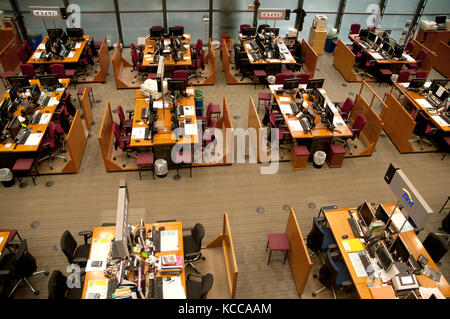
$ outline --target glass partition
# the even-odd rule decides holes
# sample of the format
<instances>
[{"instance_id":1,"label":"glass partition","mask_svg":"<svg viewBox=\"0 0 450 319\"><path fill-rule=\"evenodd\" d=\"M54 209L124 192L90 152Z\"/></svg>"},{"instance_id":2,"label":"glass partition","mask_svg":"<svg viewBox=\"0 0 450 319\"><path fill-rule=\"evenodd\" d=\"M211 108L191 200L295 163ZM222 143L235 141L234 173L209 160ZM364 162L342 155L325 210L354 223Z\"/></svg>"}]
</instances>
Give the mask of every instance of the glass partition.
<instances>
[{"instance_id":1,"label":"glass partition","mask_svg":"<svg viewBox=\"0 0 450 319\"><path fill-rule=\"evenodd\" d=\"M149 34L149 29L154 25L158 25L163 26L163 17L161 13L120 13L124 46L128 47L132 42L136 45L138 37L144 37Z\"/></svg>"}]
</instances>

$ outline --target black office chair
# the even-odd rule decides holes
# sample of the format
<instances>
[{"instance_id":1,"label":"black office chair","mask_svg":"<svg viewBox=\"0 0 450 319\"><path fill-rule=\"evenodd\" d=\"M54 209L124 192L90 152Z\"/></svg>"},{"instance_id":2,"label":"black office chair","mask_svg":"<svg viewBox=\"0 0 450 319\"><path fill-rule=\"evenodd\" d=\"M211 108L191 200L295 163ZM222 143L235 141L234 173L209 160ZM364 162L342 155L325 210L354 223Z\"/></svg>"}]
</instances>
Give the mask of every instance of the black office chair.
<instances>
[{"instance_id":1,"label":"black office chair","mask_svg":"<svg viewBox=\"0 0 450 319\"><path fill-rule=\"evenodd\" d=\"M320 268L319 275L315 274L312 276L315 278L319 277L319 281L325 286L317 291L312 293L313 297L317 296L317 294L327 288L331 289L333 293L334 299L336 299L336 296L334 288L345 289L349 289L353 284L349 273L344 261L342 261L339 252L335 252L327 251L327 258L324 265Z\"/></svg>"},{"instance_id":2,"label":"black office chair","mask_svg":"<svg viewBox=\"0 0 450 319\"><path fill-rule=\"evenodd\" d=\"M322 226L321 223L323 224L323 220L320 222L318 218L314 217L313 220L313 225L311 230L307 237L307 247L313 252L310 257L318 253L323 262L322 257L320 253L328 250L337 248L337 246L330 228Z\"/></svg>"},{"instance_id":3,"label":"black office chair","mask_svg":"<svg viewBox=\"0 0 450 319\"><path fill-rule=\"evenodd\" d=\"M423 242L423 245L427 251L434 262L438 263L443 256L447 253L450 240L450 235L442 233L430 232L427 236Z\"/></svg>"},{"instance_id":4,"label":"black office chair","mask_svg":"<svg viewBox=\"0 0 450 319\"><path fill-rule=\"evenodd\" d=\"M263 24L259 25L257 29L257 33L261 33L263 29L264 30L267 30L265 29L270 28L270 25L266 24Z\"/></svg>"},{"instance_id":5,"label":"black office chair","mask_svg":"<svg viewBox=\"0 0 450 319\"><path fill-rule=\"evenodd\" d=\"M79 246L69 231L65 231L61 238L60 245L63 252L67 258L70 264L74 263L79 265L81 267L85 267L89 257L90 247L90 243L88 243L88 239L92 237L92 231L83 231L78 234L84 237L84 244Z\"/></svg>"},{"instance_id":6,"label":"black office chair","mask_svg":"<svg viewBox=\"0 0 450 319\"><path fill-rule=\"evenodd\" d=\"M292 50L294 58L296 62L295 65L291 66L292 65L286 65L287 67L291 69L293 68L293 71L297 71L301 69L302 66L305 61L305 59L302 55L302 51L301 44L299 41L295 41L297 42L295 43Z\"/></svg>"},{"instance_id":7,"label":"black office chair","mask_svg":"<svg viewBox=\"0 0 450 319\"><path fill-rule=\"evenodd\" d=\"M189 274L186 280L186 285L187 299L206 299L208 293L212 287L214 282L213 275L209 273L205 275L198 274ZM202 279L200 281L191 279L196 278Z\"/></svg>"},{"instance_id":8,"label":"black office chair","mask_svg":"<svg viewBox=\"0 0 450 319\"><path fill-rule=\"evenodd\" d=\"M240 73L242 76L240 80L241 81L245 78L247 78L252 79L253 75L252 67L248 58L246 55L242 55L241 59L240 60Z\"/></svg>"},{"instance_id":9,"label":"black office chair","mask_svg":"<svg viewBox=\"0 0 450 319\"><path fill-rule=\"evenodd\" d=\"M436 127L434 127L426 116L423 111L420 111L417 116L416 119L416 125L413 132L418 137L409 141L412 143L417 141L420 145L422 151L424 148L424 142L431 146L434 144L426 137L430 137L435 134L438 130Z\"/></svg>"},{"instance_id":10,"label":"black office chair","mask_svg":"<svg viewBox=\"0 0 450 319\"><path fill-rule=\"evenodd\" d=\"M80 282L80 288L69 288L67 284L67 278L62 272L58 270L54 270L51 275L48 284L48 299L81 299L82 297L83 285L83 281ZM84 280L84 275L83 278Z\"/></svg>"},{"instance_id":11,"label":"black office chair","mask_svg":"<svg viewBox=\"0 0 450 319\"><path fill-rule=\"evenodd\" d=\"M186 267L189 265L193 268L195 272L199 273L193 263L194 262L201 259L206 261L206 258L202 256L201 249L201 243L205 233L204 227L199 222L192 228L186 228L182 231L190 230L190 235L183 235L184 259L185 259Z\"/></svg>"},{"instance_id":12,"label":"black office chair","mask_svg":"<svg viewBox=\"0 0 450 319\"><path fill-rule=\"evenodd\" d=\"M15 291L22 281L24 281L35 295L39 294L39 290L34 289L27 279L29 277L41 274L48 276L48 272L43 270L41 271L37 271L36 259L29 253L27 246L27 240L25 239L20 242L9 242L8 245L14 245L19 246L15 252L4 255L0 264L0 276L3 278L5 285L9 287L12 282L18 281L9 293L8 298L12 296Z\"/></svg>"}]
</instances>

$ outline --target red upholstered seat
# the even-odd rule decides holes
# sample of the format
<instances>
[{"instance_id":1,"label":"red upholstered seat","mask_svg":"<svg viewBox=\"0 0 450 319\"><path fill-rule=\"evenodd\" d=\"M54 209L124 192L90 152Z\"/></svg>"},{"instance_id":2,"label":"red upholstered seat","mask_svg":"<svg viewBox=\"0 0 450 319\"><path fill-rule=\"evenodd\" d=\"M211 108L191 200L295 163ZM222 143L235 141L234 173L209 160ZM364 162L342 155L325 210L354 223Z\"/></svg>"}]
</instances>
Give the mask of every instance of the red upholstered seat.
<instances>
[{"instance_id":1,"label":"red upholstered seat","mask_svg":"<svg viewBox=\"0 0 450 319\"><path fill-rule=\"evenodd\" d=\"M443 138L444 142L448 145L446 146L450 146L450 136L446 136Z\"/></svg>"},{"instance_id":2,"label":"red upholstered seat","mask_svg":"<svg viewBox=\"0 0 450 319\"><path fill-rule=\"evenodd\" d=\"M221 112L219 104L212 104L211 111L211 113L219 113Z\"/></svg>"},{"instance_id":3,"label":"red upholstered seat","mask_svg":"<svg viewBox=\"0 0 450 319\"><path fill-rule=\"evenodd\" d=\"M80 87L77 90L77 95L82 95L84 93L84 89L86 88L87 92L87 94L91 94L92 90L92 87Z\"/></svg>"},{"instance_id":4,"label":"red upholstered seat","mask_svg":"<svg viewBox=\"0 0 450 319\"><path fill-rule=\"evenodd\" d=\"M380 73L387 76L388 75L392 75L392 71L388 69L380 69L380 71L379 69Z\"/></svg>"},{"instance_id":5,"label":"red upholstered seat","mask_svg":"<svg viewBox=\"0 0 450 319\"><path fill-rule=\"evenodd\" d=\"M283 233L271 233L273 234L268 234L268 246L271 251L282 251L289 250L290 248L289 242L287 234Z\"/></svg>"},{"instance_id":6,"label":"red upholstered seat","mask_svg":"<svg viewBox=\"0 0 450 319\"><path fill-rule=\"evenodd\" d=\"M16 74L12 71L8 71L1 73L0 77L1 76L2 78L6 78L10 76L15 76Z\"/></svg>"},{"instance_id":7,"label":"red upholstered seat","mask_svg":"<svg viewBox=\"0 0 450 319\"><path fill-rule=\"evenodd\" d=\"M344 154L346 153L345 148L343 145L339 144L332 144L330 147L330 154Z\"/></svg>"},{"instance_id":8,"label":"red upholstered seat","mask_svg":"<svg viewBox=\"0 0 450 319\"><path fill-rule=\"evenodd\" d=\"M137 165L153 165L154 163L154 154L151 152L148 152L144 153L139 153L137 157Z\"/></svg>"},{"instance_id":9,"label":"red upholstered seat","mask_svg":"<svg viewBox=\"0 0 450 319\"><path fill-rule=\"evenodd\" d=\"M13 167L12 171L27 171L31 170L34 160L33 158L23 158L16 160L16 161Z\"/></svg>"},{"instance_id":10,"label":"red upholstered seat","mask_svg":"<svg viewBox=\"0 0 450 319\"><path fill-rule=\"evenodd\" d=\"M260 77L267 76L266 72L263 70L254 70L254 74L256 77Z\"/></svg>"},{"instance_id":11,"label":"red upholstered seat","mask_svg":"<svg viewBox=\"0 0 450 319\"><path fill-rule=\"evenodd\" d=\"M287 75L289 76L293 76L294 74L294 72L292 70L286 69L282 71L282 73Z\"/></svg>"},{"instance_id":12,"label":"red upholstered seat","mask_svg":"<svg viewBox=\"0 0 450 319\"><path fill-rule=\"evenodd\" d=\"M259 92L258 95L258 100L263 100L270 101L271 99L271 93L261 92Z\"/></svg>"},{"instance_id":13,"label":"red upholstered seat","mask_svg":"<svg viewBox=\"0 0 450 319\"><path fill-rule=\"evenodd\" d=\"M75 75L76 71L77 70L72 69L74 70L67 70L66 68L65 73L67 77L73 77Z\"/></svg>"},{"instance_id":14,"label":"red upholstered seat","mask_svg":"<svg viewBox=\"0 0 450 319\"><path fill-rule=\"evenodd\" d=\"M294 146L293 149L297 157L298 156L309 156L310 154L306 146L302 145L298 146Z\"/></svg>"},{"instance_id":15,"label":"red upholstered seat","mask_svg":"<svg viewBox=\"0 0 450 319\"><path fill-rule=\"evenodd\" d=\"M157 76L157 73L149 73L147 79L149 79L156 80Z\"/></svg>"}]
</instances>

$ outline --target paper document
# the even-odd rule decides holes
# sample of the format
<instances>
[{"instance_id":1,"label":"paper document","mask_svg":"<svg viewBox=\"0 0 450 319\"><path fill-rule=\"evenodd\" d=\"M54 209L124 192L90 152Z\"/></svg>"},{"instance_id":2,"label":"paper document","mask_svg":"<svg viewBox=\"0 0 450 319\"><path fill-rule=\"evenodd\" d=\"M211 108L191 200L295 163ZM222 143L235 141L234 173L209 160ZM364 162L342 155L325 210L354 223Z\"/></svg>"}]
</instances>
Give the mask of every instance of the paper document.
<instances>
[{"instance_id":1,"label":"paper document","mask_svg":"<svg viewBox=\"0 0 450 319\"><path fill-rule=\"evenodd\" d=\"M57 98L58 97L51 97L47 105L48 106L54 106L59 104L59 102Z\"/></svg>"},{"instance_id":2,"label":"paper document","mask_svg":"<svg viewBox=\"0 0 450 319\"><path fill-rule=\"evenodd\" d=\"M77 49L81 48L81 43L76 43L75 48Z\"/></svg>"},{"instance_id":3,"label":"paper document","mask_svg":"<svg viewBox=\"0 0 450 319\"><path fill-rule=\"evenodd\" d=\"M178 276L174 276L176 277L167 277L171 279L169 280L163 279L163 295L164 299L186 299L186 297L183 286L181 280L182 279Z\"/></svg>"},{"instance_id":4,"label":"paper document","mask_svg":"<svg viewBox=\"0 0 450 319\"><path fill-rule=\"evenodd\" d=\"M246 49L252 50L252 48L250 44L248 43L247 43L244 45L248 48Z\"/></svg>"},{"instance_id":5,"label":"paper document","mask_svg":"<svg viewBox=\"0 0 450 319\"><path fill-rule=\"evenodd\" d=\"M345 240L342 241L342 245L343 245L346 252L352 252L364 250L364 248L360 240L361 239L356 238L355 239L351 239Z\"/></svg>"},{"instance_id":6,"label":"paper document","mask_svg":"<svg viewBox=\"0 0 450 319\"><path fill-rule=\"evenodd\" d=\"M359 257L358 253L354 252L355 253L349 253L348 256L350 259L352 263L354 269L357 275L357 277L367 277L367 274L363 264Z\"/></svg>"},{"instance_id":7,"label":"paper document","mask_svg":"<svg viewBox=\"0 0 450 319\"><path fill-rule=\"evenodd\" d=\"M275 63L281 61L278 59L267 59L267 61L271 63Z\"/></svg>"},{"instance_id":8,"label":"paper document","mask_svg":"<svg viewBox=\"0 0 450 319\"><path fill-rule=\"evenodd\" d=\"M197 125L195 124L185 124L185 135L188 136L193 136L198 134Z\"/></svg>"},{"instance_id":9,"label":"paper document","mask_svg":"<svg viewBox=\"0 0 450 319\"><path fill-rule=\"evenodd\" d=\"M450 124L449 124L442 118L438 115L434 115L436 116L432 116L432 119L441 126L450 126Z\"/></svg>"},{"instance_id":10,"label":"paper document","mask_svg":"<svg viewBox=\"0 0 450 319\"><path fill-rule=\"evenodd\" d=\"M132 129L132 134L131 138L134 139L141 139L145 138L145 127L136 127Z\"/></svg>"},{"instance_id":11,"label":"paper document","mask_svg":"<svg viewBox=\"0 0 450 319\"><path fill-rule=\"evenodd\" d=\"M186 89L186 94L191 95L195 94L194 93L194 89Z\"/></svg>"},{"instance_id":12,"label":"paper document","mask_svg":"<svg viewBox=\"0 0 450 319\"><path fill-rule=\"evenodd\" d=\"M33 54L33 59L39 59L41 54L41 52L37 52Z\"/></svg>"},{"instance_id":13,"label":"paper document","mask_svg":"<svg viewBox=\"0 0 450 319\"><path fill-rule=\"evenodd\" d=\"M384 269L381 269L380 272L380 277L383 283L385 283L393 279L399 272L397 268L396 268L394 264L389 270L387 273Z\"/></svg>"},{"instance_id":14,"label":"paper document","mask_svg":"<svg viewBox=\"0 0 450 319\"><path fill-rule=\"evenodd\" d=\"M3 146L6 148L10 148L12 145L12 143L7 143Z\"/></svg>"},{"instance_id":15,"label":"paper document","mask_svg":"<svg viewBox=\"0 0 450 319\"><path fill-rule=\"evenodd\" d=\"M21 116L17 116L18 120L22 123L25 122L26 119L25 118Z\"/></svg>"},{"instance_id":16,"label":"paper document","mask_svg":"<svg viewBox=\"0 0 450 319\"><path fill-rule=\"evenodd\" d=\"M406 61L410 62L414 62L415 61L414 58L413 58L410 56L406 54L402 54L402 57L406 59Z\"/></svg>"},{"instance_id":17,"label":"paper document","mask_svg":"<svg viewBox=\"0 0 450 319\"><path fill-rule=\"evenodd\" d=\"M24 145L28 146L32 146L37 145L39 144L43 135L43 133L33 133L29 135Z\"/></svg>"},{"instance_id":18,"label":"paper document","mask_svg":"<svg viewBox=\"0 0 450 319\"><path fill-rule=\"evenodd\" d=\"M89 299L106 299L107 295L108 282L107 278L102 280L90 280L88 283L88 288L86 292L86 298Z\"/></svg>"},{"instance_id":19,"label":"paper document","mask_svg":"<svg viewBox=\"0 0 450 319\"><path fill-rule=\"evenodd\" d=\"M2 237L0 237L0 245L2 243L4 238Z\"/></svg>"},{"instance_id":20,"label":"paper document","mask_svg":"<svg viewBox=\"0 0 450 319\"><path fill-rule=\"evenodd\" d=\"M282 113L287 114L291 114L293 113L290 104L280 104L280 109Z\"/></svg>"},{"instance_id":21,"label":"paper document","mask_svg":"<svg viewBox=\"0 0 450 319\"><path fill-rule=\"evenodd\" d=\"M345 125L345 123L342 119L342 118L335 116L334 115L333 121L333 125L336 126L340 126Z\"/></svg>"},{"instance_id":22,"label":"paper document","mask_svg":"<svg viewBox=\"0 0 450 319\"><path fill-rule=\"evenodd\" d=\"M292 132L293 131L303 131L303 129L299 121L297 120L288 120L288 124Z\"/></svg>"},{"instance_id":23,"label":"paper document","mask_svg":"<svg viewBox=\"0 0 450 319\"><path fill-rule=\"evenodd\" d=\"M48 124L52 116L52 114L50 113L42 113L39 123L40 124Z\"/></svg>"},{"instance_id":24,"label":"paper document","mask_svg":"<svg viewBox=\"0 0 450 319\"><path fill-rule=\"evenodd\" d=\"M184 115L187 116L194 116L195 114L195 110L194 106L186 106L182 107L184 108Z\"/></svg>"},{"instance_id":25,"label":"paper document","mask_svg":"<svg viewBox=\"0 0 450 319\"><path fill-rule=\"evenodd\" d=\"M183 58L184 60L188 60L191 58L188 56L184 56Z\"/></svg>"},{"instance_id":26,"label":"paper document","mask_svg":"<svg viewBox=\"0 0 450 319\"><path fill-rule=\"evenodd\" d=\"M160 101L153 101L153 108L158 109L162 109L163 107L163 105L162 100Z\"/></svg>"},{"instance_id":27,"label":"paper document","mask_svg":"<svg viewBox=\"0 0 450 319\"><path fill-rule=\"evenodd\" d=\"M71 51L68 55L67 57L70 58L74 57L75 53L77 52L75 51Z\"/></svg>"},{"instance_id":28,"label":"paper document","mask_svg":"<svg viewBox=\"0 0 450 319\"><path fill-rule=\"evenodd\" d=\"M92 241L91 247L90 260L106 260L108 256L110 250L110 246L111 244L109 239L107 238L97 238Z\"/></svg>"},{"instance_id":29,"label":"paper document","mask_svg":"<svg viewBox=\"0 0 450 319\"><path fill-rule=\"evenodd\" d=\"M280 97L280 102L284 102L284 103L288 102L286 103L291 103L292 101L290 97Z\"/></svg>"},{"instance_id":30,"label":"paper document","mask_svg":"<svg viewBox=\"0 0 450 319\"><path fill-rule=\"evenodd\" d=\"M39 46L37 48L37 50L45 50L46 48L45 47L45 43L43 43L39 44Z\"/></svg>"},{"instance_id":31,"label":"paper document","mask_svg":"<svg viewBox=\"0 0 450 319\"><path fill-rule=\"evenodd\" d=\"M383 58L379 53L373 52L369 54L375 59L378 60L382 60Z\"/></svg>"},{"instance_id":32,"label":"paper document","mask_svg":"<svg viewBox=\"0 0 450 319\"><path fill-rule=\"evenodd\" d=\"M399 213L394 213L396 214L393 214L391 219L394 224L399 231L405 221L406 218L405 218L403 214ZM408 220L405 225L403 227L402 232L413 230L413 228L409 222Z\"/></svg>"},{"instance_id":33,"label":"paper document","mask_svg":"<svg viewBox=\"0 0 450 319\"><path fill-rule=\"evenodd\" d=\"M416 102L421 106L425 108L432 108L433 106L425 99L415 99Z\"/></svg>"},{"instance_id":34,"label":"paper document","mask_svg":"<svg viewBox=\"0 0 450 319\"><path fill-rule=\"evenodd\" d=\"M91 260L91 259L87 261L87 264L85 270L86 272L99 271L103 271L106 269L107 261L106 259L100 260Z\"/></svg>"},{"instance_id":35,"label":"paper document","mask_svg":"<svg viewBox=\"0 0 450 319\"><path fill-rule=\"evenodd\" d=\"M184 34L182 35L186 38L190 38L190 34Z\"/></svg>"},{"instance_id":36,"label":"paper document","mask_svg":"<svg viewBox=\"0 0 450 319\"><path fill-rule=\"evenodd\" d=\"M170 231L161 231L160 234L160 238L161 242L160 245L161 251L174 251L179 249L178 244L178 232L177 230L174 230ZM186 130L186 125L185 128Z\"/></svg>"},{"instance_id":37,"label":"paper document","mask_svg":"<svg viewBox=\"0 0 450 319\"><path fill-rule=\"evenodd\" d=\"M442 294L438 288L431 288L419 287L419 292L423 299L429 299L434 293L434 296L438 299L445 299L445 298Z\"/></svg>"}]
</instances>

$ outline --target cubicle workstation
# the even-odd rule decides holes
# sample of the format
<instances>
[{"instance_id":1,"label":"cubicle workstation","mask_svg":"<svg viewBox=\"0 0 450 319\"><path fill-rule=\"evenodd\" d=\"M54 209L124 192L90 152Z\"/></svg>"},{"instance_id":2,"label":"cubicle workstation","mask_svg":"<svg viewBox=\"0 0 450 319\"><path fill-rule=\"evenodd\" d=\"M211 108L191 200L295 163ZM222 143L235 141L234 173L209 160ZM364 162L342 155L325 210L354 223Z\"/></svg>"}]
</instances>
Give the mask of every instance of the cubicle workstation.
<instances>
[{"instance_id":1,"label":"cubicle workstation","mask_svg":"<svg viewBox=\"0 0 450 319\"><path fill-rule=\"evenodd\" d=\"M80 74L77 78L77 83L99 83L97 82L105 83L107 74L108 73L111 61L106 35L105 34L102 41L97 53L97 57L92 57L99 63L94 63L94 65L88 65L87 69L85 74Z\"/></svg>"},{"instance_id":2,"label":"cubicle workstation","mask_svg":"<svg viewBox=\"0 0 450 319\"><path fill-rule=\"evenodd\" d=\"M186 67L192 64L190 47L191 41L191 34L184 34L174 37L164 36L163 34L159 37L153 36L151 34L146 36L145 45L143 52L143 58L142 67L157 67L160 55L165 55L165 66L171 68Z\"/></svg>"},{"instance_id":3,"label":"cubicle workstation","mask_svg":"<svg viewBox=\"0 0 450 319\"><path fill-rule=\"evenodd\" d=\"M450 131L449 109L447 101L448 89L447 80L438 80L426 82L424 79L415 79L410 82L404 83L394 83L389 94L387 94L381 116L385 125L384 129L400 153L409 153L434 152L438 150L440 141L443 136L447 136ZM426 127L430 127L429 132Z\"/></svg>"}]
</instances>

